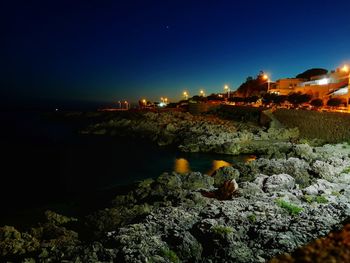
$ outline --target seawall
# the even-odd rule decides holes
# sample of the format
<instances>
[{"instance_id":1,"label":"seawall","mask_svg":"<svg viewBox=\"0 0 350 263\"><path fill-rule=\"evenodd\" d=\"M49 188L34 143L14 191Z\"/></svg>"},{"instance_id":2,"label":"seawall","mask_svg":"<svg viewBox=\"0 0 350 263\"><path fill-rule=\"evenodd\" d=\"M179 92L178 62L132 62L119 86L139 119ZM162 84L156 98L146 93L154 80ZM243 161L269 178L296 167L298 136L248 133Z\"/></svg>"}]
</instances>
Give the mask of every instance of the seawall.
<instances>
[{"instance_id":1,"label":"seawall","mask_svg":"<svg viewBox=\"0 0 350 263\"><path fill-rule=\"evenodd\" d=\"M311 139L316 138L324 140L331 143L339 142L350 141L350 114L345 113L331 112L322 112L303 110L278 109L272 113L276 118L279 121L285 126L289 128L297 127L299 130L302 138L307 138Z\"/></svg>"}]
</instances>

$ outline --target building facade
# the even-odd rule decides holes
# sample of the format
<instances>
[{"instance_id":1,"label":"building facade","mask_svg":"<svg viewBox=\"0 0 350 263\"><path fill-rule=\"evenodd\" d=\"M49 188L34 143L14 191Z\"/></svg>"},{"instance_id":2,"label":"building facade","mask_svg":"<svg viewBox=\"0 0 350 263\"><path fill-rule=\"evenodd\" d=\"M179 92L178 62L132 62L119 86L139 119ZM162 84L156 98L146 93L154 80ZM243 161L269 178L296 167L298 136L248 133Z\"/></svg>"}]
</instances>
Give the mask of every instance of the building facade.
<instances>
[{"instance_id":1,"label":"building facade","mask_svg":"<svg viewBox=\"0 0 350 263\"><path fill-rule=\"evenodd\" d=\"M281 95L288 95L289 93L298 92L311 95L313 99L321 99L326 103L330 97L338 97L342 99L346 99L348 94L349 77L349 73L343 72L340 68L327 74L313 77L309 80L302 79L296 78L290 78L280 79L275 82L270 88L269 92L274 93Z\"/></svg>"}]
</instances>

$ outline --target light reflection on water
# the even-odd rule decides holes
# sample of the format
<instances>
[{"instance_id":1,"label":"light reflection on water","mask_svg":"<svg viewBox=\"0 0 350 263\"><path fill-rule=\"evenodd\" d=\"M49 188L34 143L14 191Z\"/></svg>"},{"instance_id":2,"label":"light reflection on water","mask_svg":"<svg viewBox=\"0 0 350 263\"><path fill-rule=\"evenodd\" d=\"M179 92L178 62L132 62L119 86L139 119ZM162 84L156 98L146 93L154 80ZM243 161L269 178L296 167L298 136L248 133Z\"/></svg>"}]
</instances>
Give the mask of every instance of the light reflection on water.
<instances>
[{"instance_id":1,"label":"light reflection on water","mask_svg":"<svg viewBox=\"0 0 350 263\"><path fill-rule=\"evenodd\" d=\"M174 162L174 170L175 172L184 174L185 173L191 172L190 164L189 161L184 158L176 158ZM218 169L225 166L231 166L232 164L223 160L213 160L212 163L212 167L204 174L210 175L210 176Z\"/></svg>"},{"instance_id":2,"label":"light reflection on water","mask_svg":"<svg viewBox=\"0 0 350 263\"><path fill-rule=\"evenodd\" d=\"M182 174L188 173L192 171L191 167L190 162L188 159L181 157L182 158L178 158L174 159L173 171ZM207 168L202 171L200 171L210 176L214 174L216 170L217 170L222 167L228 166L232 166L233 164L234 163L223 160L212 160L210 168ZM249 156L245 156L240 160L243 162L247 163L255 160L257 156L251 155L247 155Z\"/></svg>"},{"instance_id":3,"label":"light reflection on water","mask_svg":"<svg viewBox=\"0 0 350 263\"><path fill-rule=\"evenodd\" d=\"M191 171L190 169L189 162L184 158L177 158L176 160L175 158L174 167L174 171L178 173L187 173Z\"/></svg>"},{"instance_id":4,"label":"light reflection on water","mask_svg":"<svg viewBox=\"0 0 350 263\"><path fill-rule=\"evenodd\" d=\"M229 166L233 165L232 164L223 160L213 160L212 164L212 168L207 172L205 173L210 176L214 174L215 171L222 167Z\"/></svg>"}]
</instances>

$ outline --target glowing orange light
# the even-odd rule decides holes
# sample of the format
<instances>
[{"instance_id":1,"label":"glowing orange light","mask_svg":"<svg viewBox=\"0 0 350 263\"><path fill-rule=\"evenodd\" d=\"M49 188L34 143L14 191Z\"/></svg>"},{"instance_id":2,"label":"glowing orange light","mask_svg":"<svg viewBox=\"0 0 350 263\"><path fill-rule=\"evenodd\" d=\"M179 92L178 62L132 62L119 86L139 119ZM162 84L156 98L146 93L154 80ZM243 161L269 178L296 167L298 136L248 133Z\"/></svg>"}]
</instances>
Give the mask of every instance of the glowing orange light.
<instances>
[{"instance_id":1,"label":"glowing orange light","mask_svg":"<svg viewBox=\"0 0 350 263\"><path fill-rule=\"evenodd\" d=\"M206 173L210 176L213 175L215 171L222 167L229 166L231 166L231 164L225 161L221 160L214 160L212 163L212 168Z\"/></svg>"},{"instance_id":2,"label":"glowing orange light","mask_svg":"<svg viewBox=\"0 0 350 263\"><path fill-rule=\"evenodd\" d=\"M256 160L256 156L252 155L248 156L245 158L244 159L245 162L248 163L253 161Z\"/></svg>"},{"instance_id":3,"label":"glowing orange light","mask_svg":"<svg viewBox=\"0 0 350 263\"><path fill-rule=\"evenodd\" d=\"M189 162L186 159L182 158L178 158L180 159L175 159L174 167L174 171L178 173L186 173L190 172Z\"/></svg>"},{"instance_id":4,"label":"glowing orange light","mask_svg":"<svg viewBox=\"0 0 350 263\"><path fill-rule=\"evenodd\" d=\"M341 70L346 73L350 72L349 71L349 66L348 65L344 65Z\"/></svg>"}]
</instances>

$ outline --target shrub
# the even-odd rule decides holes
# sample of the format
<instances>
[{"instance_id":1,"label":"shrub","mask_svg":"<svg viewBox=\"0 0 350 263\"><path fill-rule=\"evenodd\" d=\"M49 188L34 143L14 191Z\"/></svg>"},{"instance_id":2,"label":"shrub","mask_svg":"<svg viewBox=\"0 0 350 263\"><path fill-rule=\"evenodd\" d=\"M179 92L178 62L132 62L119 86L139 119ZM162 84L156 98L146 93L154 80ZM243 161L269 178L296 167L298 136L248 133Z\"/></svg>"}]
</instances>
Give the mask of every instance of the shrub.
<instances>
[{"instance_id":1,"label":"shrub","mask_svg":"<svg viewBox=\"0 0 350 263\"><path fill-rule=\"evenodd\" d=\"M213 225L212 230L213 232L218 235L225 235L229 234L233 232L233 228L228 226L218 225L214 226Z\"/></svg>"},{"instance_id":2,"label":"shrub","mask_svg":"<svg viewBox=\"0 0 350 263\"><path fill-rule=\"evenodd\" d=\"M336 107L340 106L341 103L342 105L342 100L338 98L332 98L327 101L327 106Z\"/></svg>"},{"instance_id":3,"label":"shrub","mask_svg":"<svg viewBox=\"0 0 350 263\"><path fill-rule=\"evenodd\" d=\"M247 216L248 220L252 222L252 223L256 222L256 215L255 214L251 214Z\"/></svg>"},{"instance_id":4,"label":"shrub","mask_svg":"<svg viewBox=\"0 0 350 263\"><path fill-rule=\"evenodd\" d=\"M289 213L292 215L296 215L300 213L303 209L300 207L296 205L290 203L282 199L276 199L276 201L277 205L284 209Z\"/></svg>"},{"instance_id":5,"label":"shrub","mask_svg":"<svg viewBox=\"0 0 350 263\"><path fill-rule=\"evenodd\" d=\"M350 173L350 167L346 167L342 172L343 173Z\"/></svg>"},{"instance_id":6,"label":"shrub","mask_svg":"<svg viewBox=\"0 0 350 263\"><path fill-rule=\"evenodd\" d=\"M328 200L323 196L317 196L316 199L317 204L318 203L322 203L323 204L328 203Z\"/></svg>"},{"instance_id":7,"label":"shrub","mask_svg":"<svg viewBox=\"0 0 350 263\"><path fill-rule=\"evenodd\" d=\"M334 196L338 197L342 194L340 192L336 191L332 191L331 195L332 194Z\"/></svg>"},{"instance_id":8,"label":"shrub","mask_svg":"<svg viewBox=\"0 0 350 263\"><path fill-rule=\"evenodd\" d=\"M310 104L315 107L322 107L323 105L323 101L320 99L315 99L311 101Z\"/></svg>"},{"instance_id":9,"label":"shrub","mask_svg":"<svg viewBox=\"0 0 350 263\"><path fill-rule=\"evenodd\" d=\"M312 203L314 201L312 196L308 195L305 195L301 198L308 203Z\"/></svg>"},{"instance_id":10,"label":"shrub","mask_svg":"<svg viewBox=\"0 0 350 263\"><path fill-rule=\"evenodd\" d=\"M170 262L177 263L181 262L176 253L168 248L164 248L161 250L163 257L167 258Z\"/></svg>"}]
</instances>

